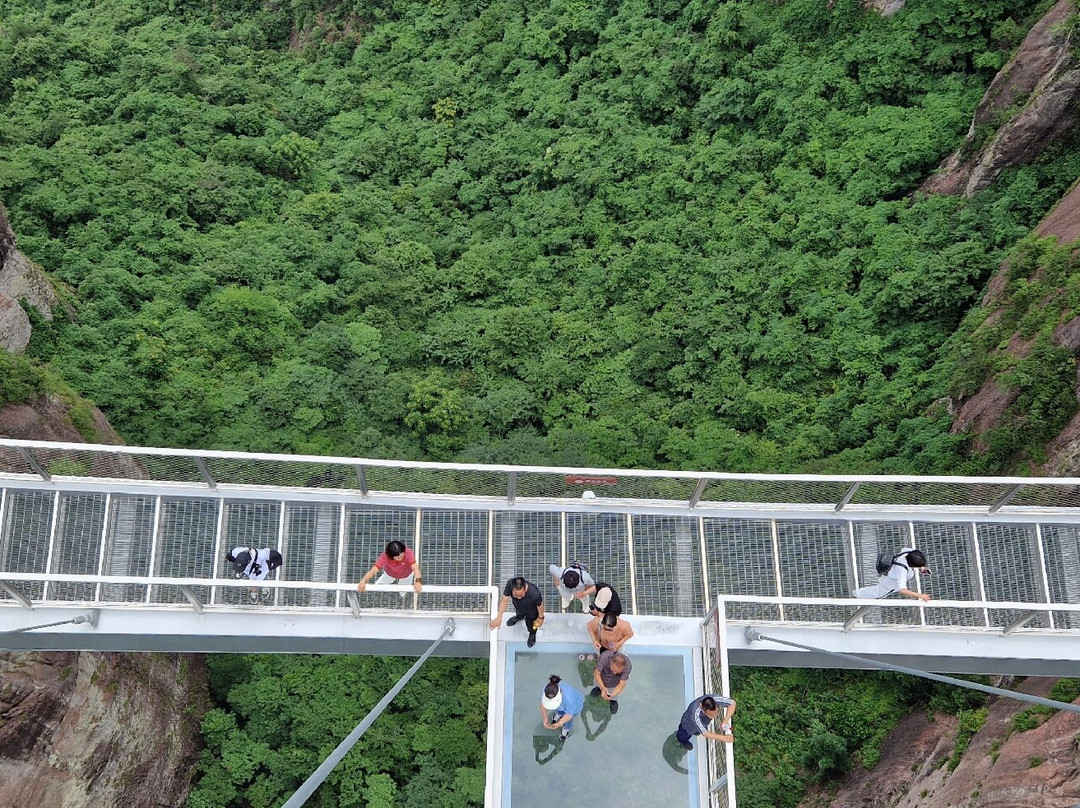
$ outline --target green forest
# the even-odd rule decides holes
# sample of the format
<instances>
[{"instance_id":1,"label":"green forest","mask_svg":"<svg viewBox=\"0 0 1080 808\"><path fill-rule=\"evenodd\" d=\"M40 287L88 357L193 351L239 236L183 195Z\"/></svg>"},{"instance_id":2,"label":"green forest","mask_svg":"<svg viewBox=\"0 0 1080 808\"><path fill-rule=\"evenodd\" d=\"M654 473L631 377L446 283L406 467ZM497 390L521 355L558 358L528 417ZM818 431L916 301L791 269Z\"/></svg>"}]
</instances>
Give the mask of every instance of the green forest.
<instances>
[{"instance_id":1,"label":"green forest","mask_svg":"<svg viewBox=\"0 0 1080 808\"><path fill-rule=\"evenodd\" d=\"M944 398L977 390L1005 324L988 329L975 306L989 276L1011 255L1019 268L1048 254L1029 232L1080 175L1080 141L1067 140L970 199L917 194L918 185L963 141L978 100L1050 0L913 0L886 18L851 0L426 0L299 0L278 4L254 0L0 0L0 195L24 253L46 270L74 315L47 322L35 314L26 358L0 355L0 403L60 389L73 401L92 400L129 444L413 459L731 471L974 474L1007 472L1074 413L1075 360L1046 347L1015 370L1029 387L1013 421L986 453L953 433ZM190 807L278 805L408 666L402 659L213 658L215 708L203 726L207 747ZM838 673L741 671L734 684L740 703L740 806L791 808L806 783L875 761L876 746L901 709L924 708L936 692L880 678ZM319 793L319 806L469 806L483 802L485 663L440 661ZM1004 323L1040 331L1024 309L1040 299L1033 283ZM801 712L788 709L808 692L833 694ZM936 709L973 709L937 694Z\"/></svg>"}]
</instances>

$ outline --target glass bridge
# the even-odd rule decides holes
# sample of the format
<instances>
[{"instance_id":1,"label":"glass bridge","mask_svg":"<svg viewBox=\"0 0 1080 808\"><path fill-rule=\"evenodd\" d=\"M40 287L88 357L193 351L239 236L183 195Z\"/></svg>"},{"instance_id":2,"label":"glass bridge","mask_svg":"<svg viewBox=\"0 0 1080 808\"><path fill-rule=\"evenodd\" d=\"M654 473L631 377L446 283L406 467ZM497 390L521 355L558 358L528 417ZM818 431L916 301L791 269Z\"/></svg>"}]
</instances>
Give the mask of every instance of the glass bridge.
<instances>
[{"instance_id":1,"label":"glass bridge","mask_svg":"<svg viewBox=\"0 0 1080 808\"><path fill-rule=\"evenodd\" d=\"M617 788L626 805L734 806L736 747L709 742L686 754L670 737L687 702L704 692L727 692L728 664L837 666L837 662L750 643L742 630L751 624L816 646L895 661L898 631L919 637L919 650L902 660L935 670L1064 673L1080 658L1080 479L803 476L469 465L0 440L0 629L4 647L139 650L418 653L451 617L457 626L445 653L490 657L487 806L529 806L552 800L599 799ZM590 644L577 606L563 614L546 568L579 560L618 590L636 635L626 649L635 667L618 715L591 697L565 744L540 726L539 689L552 672L587 693L591 686ZM850 590L876 579L875 558L904 545L924 550L935 575L920 580L933 601L853 601ZM521 574L543 589L549 618L532 650L520 628L488 629L503 584ZM421 594L374 586L358 597L354 585L392 538L414 548L424 571ZM235 581L223 555L234 546L276 547L285 563L262 587L267 599L248 603L248 581ZM89 610L94 620L42 632L20 629Z\"/></svg>"}]
</instances>

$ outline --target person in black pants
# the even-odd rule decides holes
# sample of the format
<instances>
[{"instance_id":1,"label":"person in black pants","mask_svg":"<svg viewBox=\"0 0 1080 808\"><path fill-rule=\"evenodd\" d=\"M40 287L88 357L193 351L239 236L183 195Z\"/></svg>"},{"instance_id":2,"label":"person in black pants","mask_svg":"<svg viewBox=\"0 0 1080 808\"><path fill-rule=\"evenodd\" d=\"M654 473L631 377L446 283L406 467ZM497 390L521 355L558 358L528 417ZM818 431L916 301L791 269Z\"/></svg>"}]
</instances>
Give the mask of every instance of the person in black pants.
<instances>
[{"instance_id":1,"label":"person in black pants","mask_svg":"<svg viewBox=\"0 0 1080 808\"><path fill-rule=\"evenodd\" d=\"M508 605L512 600L516 614L506 622L506 626L513 626L524 619L528 632L527 646L534 647L536 640L536 632L543 625L544 619L543 596L539 589L523 577L518 576L510 579L505 586L496 617L490 621L491 628L499 628Z\"/></svg>"},{"instance_id":2,"label":"person in black pants","mask_svg":"<svg viewBox=\"0 0 1080 808\"><path fill-rule=\"evenodd\" d=\"M620 616L622 612L621 600L618 594L610 584L603 582L597 582L593 602L589 609L593 617L609 614Z\"/></svg>"}]
</instances>

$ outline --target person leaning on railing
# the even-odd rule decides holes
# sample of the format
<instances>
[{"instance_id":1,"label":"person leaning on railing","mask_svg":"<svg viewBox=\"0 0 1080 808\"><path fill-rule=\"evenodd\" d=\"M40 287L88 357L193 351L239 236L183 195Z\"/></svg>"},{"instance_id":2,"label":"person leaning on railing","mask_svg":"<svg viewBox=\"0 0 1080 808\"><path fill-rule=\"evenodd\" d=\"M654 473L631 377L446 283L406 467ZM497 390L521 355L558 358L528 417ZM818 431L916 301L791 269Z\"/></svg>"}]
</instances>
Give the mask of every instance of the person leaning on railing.
<instances>
[{"instance_id":1,"label":"person leaning on railing","mask_svg":"<svg viewBox=\"0 0 1080 808\"><path fill-rule=\"evenodd\" d=\"M888 570L880 576L876 584L854 590L853 595L857 598L874 599L887 597L895 592L903 596L929 601L932 596L911 589L910 584L918 574L931 574L927 566L927 559L922 551L912 548L902 548L898 554L892 557Z\"/></svg>"},{"instance_id":2,"label":"person leaning on railing","mask_svg":"<svg viewBox=\"0 0 1080 808\"><path fill-rule=\"evenodd\" d=\"M363 594L369 581L378 573L382 573L375 584L385 584L412 583L414 591L418 593L422 591L422 574L418 563L412 550L399 541L395 540L388 543L383 553L379 556L374 564L357 585L357 590Z\"/></svg>"},{"instance_id":3,"label":"person leaning on railing","mask_svg":"<svg viewBox=\"0 0 1080 808\"><path fill-rule=\"evenodd\" d=\"M512 599L516 615L507 621L506 626L513 626L525 619L528 633L527 645L532 648L535 644L537 631L544 623L544 610L543 597L538 587L521 576L510 578L505 587L498 608L498 614L490 622L490 627L494 629L499 627L508 605Z\"/></svg>"},{"instance_id":4,"label":"person leaning on railing","mask_svg":"<svg viewBox=\"0 0 1080 808\"><path fill-rule=\"evenodd\" d=\"M733 739L731 720L736 708L736 700L713 694L708 694L692 701L682 715L679 726L675 734L677 740L684 749L690 750L694 747L690 739L697 734L706 738L731 743ZM708 726L721 714L723 710L719 733L711 731Z\"/></svg>"}]
</instances>

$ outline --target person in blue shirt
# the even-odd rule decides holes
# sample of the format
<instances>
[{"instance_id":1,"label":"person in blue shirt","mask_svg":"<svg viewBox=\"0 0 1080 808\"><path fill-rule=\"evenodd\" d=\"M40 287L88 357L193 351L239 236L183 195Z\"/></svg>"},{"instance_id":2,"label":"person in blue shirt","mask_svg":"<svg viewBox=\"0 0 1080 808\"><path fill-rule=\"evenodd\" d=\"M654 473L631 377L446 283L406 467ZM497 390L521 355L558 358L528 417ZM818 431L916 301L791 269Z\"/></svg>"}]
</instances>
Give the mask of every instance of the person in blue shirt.
<instances>
[{"instance_id":1,"label":"person in blue shirt","mask_svg":"<svg viewBox=\"0 0 1080 808\"><path fill-rule=\"evenodd\" d=\"M561 729L559 739L564 740L569 736L574 718L581 713L584 706L584 695L574 687L561 682L560 676L552 675L542 691L540 710L544 729Z\"/></svg>"},{"instance_id":2,"label":"person in blue shirt","mask_svg":"<svg viewBox=\"0 0 1080 808\"><path fill-rule=\"evenodd\" d=\"M736 708L736 703L733 699L709 694L694 700L687 708L682 716L676 737L684 749L689 750L693 748L690 738L696 734L719 741L732 742L731 718ZM712 721L723 712L719 734L708 729Z\"/></svg>"}]
</instances>

